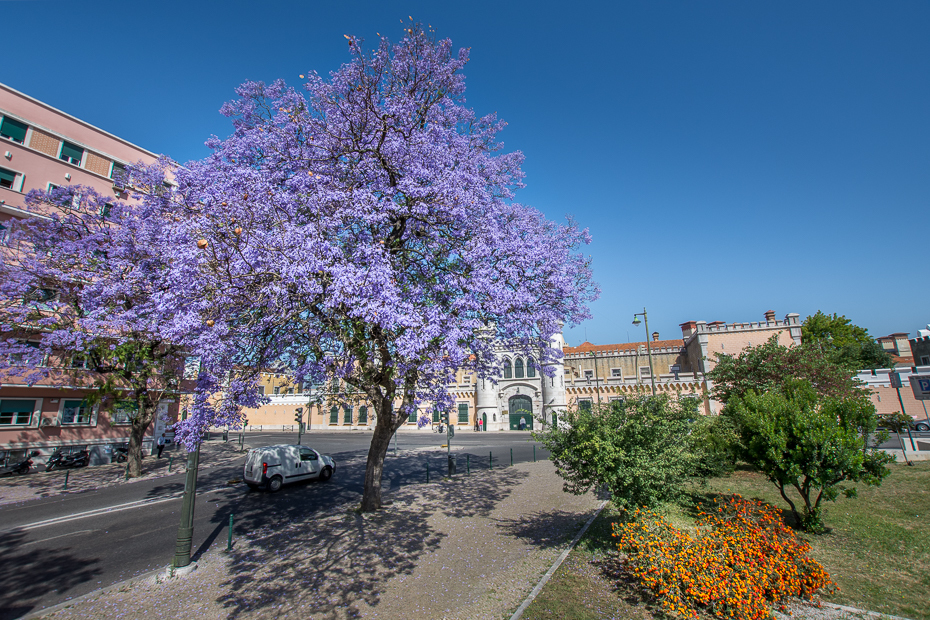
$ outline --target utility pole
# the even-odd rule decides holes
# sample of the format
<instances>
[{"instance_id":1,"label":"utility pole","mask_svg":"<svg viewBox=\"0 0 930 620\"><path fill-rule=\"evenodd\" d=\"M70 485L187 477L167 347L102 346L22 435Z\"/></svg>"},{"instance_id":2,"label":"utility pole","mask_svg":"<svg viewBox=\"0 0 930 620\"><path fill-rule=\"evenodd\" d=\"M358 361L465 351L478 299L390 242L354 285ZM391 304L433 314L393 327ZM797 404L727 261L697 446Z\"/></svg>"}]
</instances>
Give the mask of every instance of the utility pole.
<instances>
[{"instance_id":1,"label":"utility pole","mask_svg":"<svg viewBox=\"0 0 930 620\"><path fill-rule=\"evenodd\" d=\"M181 519L177 535L175 556L172 562L172 568L182 568L188 566L191 562L191 555L196 488L199 460L200 444L194 451L188 453L187 470L181 513Z\"/></svg>"},{"instance_id":2,"label":"utility pole","mask_svg":"<svg viewBox=\"0 0 930 620\"><path fill-rule=\"evenodd\" d=\"M646 344L650 369L650 375L652 391L652 395L655 396L656 390L655 391L654 369L651 352L650 337L648 327L648 319L645 307L642 313L634 313L634 318L632 324L637 325L640 323L638 317L643 315L643 322L645 323L646 339Z\"/></svg>"}]
</instances>

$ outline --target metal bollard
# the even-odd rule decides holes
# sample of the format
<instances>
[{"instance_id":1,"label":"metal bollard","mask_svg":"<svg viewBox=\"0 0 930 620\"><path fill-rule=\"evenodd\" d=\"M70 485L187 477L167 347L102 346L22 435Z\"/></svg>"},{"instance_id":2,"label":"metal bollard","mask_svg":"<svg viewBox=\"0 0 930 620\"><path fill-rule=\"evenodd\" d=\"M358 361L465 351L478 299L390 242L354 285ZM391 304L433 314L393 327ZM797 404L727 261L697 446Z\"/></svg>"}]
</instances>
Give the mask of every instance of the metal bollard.
<instances>
[{"instance_id":1,"label":"metal bollard","mask_svg":"<svg viewBox=\"0 0 930 620\"><path fill-rule=\"evenodd\" d=\"M493 458L492 453L493 452L489 451L489 470L491 470L493 469L493 465L492 458Z\"/></svg>"},{"instance_id":2,"label":"metal bollard","mask_svg":"<svg viewBox=\"0 0 930 620\"><path fill-rule=\"evenodd\" d=\"M67 490L68 486L68 482L69 478L70 470L67 470L64 482L64 490Z\"/></svg>"},{"instance_id":3,"label":"metal bollard","mask_svg":"<svg viewBox=\"0 0 930 620\"><path fill-rule=\"evenodd\" d=\"M128 481L129 479L129 467L128 462L125 471L125 481Z\"/></svg>"},{"instance_id":4,"label":"metal bollard","mask_svg":"<svg viewBox=\"0 0 930 620\"><path fill-rule=\"evenodd\" d=\"M513 450L511 447L510 452L510 463L512 467L513 465Z\"/></svg>"},{"instance_id":5,"label":"metal bollard","mask_svg":"<svg viewBox=\"0 0 930 620\"><path fill-rule=\"evenodd\" d=\"M229 519L228 535L227 548L227 552L230 552L232 549L232 536L234 519L234 515L235 514L231 513Z\"/></svg>"},{"instance_id":6,"label":"metal bollard","mask_svg":"<svg viewBox=\"0 0 930 620\"><path fill-rule=\"evenodd\" d=\"M168 460L169 458L168 473L170 474L171 472L173 460L173 456L169 455Z\"/></svg>"},{"instance_id":7,"label":"metal bollard","mask_svg":"<svg viewBox=\"0 0 930 620\"><path fill-rule=\"evenodd\" d=\"M535 464L536 460L536 447L534 444L533 449L533 461Z\"/></svg>"},{"instance_id":8,"label":"metal bollard","mask_svg":"<svg viewBox=\"0 0 930 620\"><path fill-rule=\"evenodd\" d=\"M466 453L466 475L470 474L470 455Z\"/></svg>"},{"instance_id":9,"label":"metal bollard","mask_svg":"<svg viewBox=\"0 0 930 620\"><path fill-rule=\"evenodd\" d=\"M429 466L427 461L426 466L426 482L428 485L429 481Z\"/></svg>"}]
</instances>

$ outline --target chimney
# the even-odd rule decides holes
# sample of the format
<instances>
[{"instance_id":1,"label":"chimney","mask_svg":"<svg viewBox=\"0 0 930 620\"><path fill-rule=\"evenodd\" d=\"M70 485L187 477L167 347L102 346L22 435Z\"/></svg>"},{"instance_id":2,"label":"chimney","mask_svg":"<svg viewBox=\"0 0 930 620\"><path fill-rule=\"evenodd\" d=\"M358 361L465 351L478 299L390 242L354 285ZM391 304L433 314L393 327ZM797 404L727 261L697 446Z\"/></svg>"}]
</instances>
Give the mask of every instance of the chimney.
<instances>
[{"instance_id":1,"label":"chimney","mask_svg":"<svg viewBox=\"0 0 930 620\"><path fill-rule=\"evenodd\" d=\"M653 332L652 335L653 341L658 341L659 339L659 332L655 331L657 332Z\"/></svg>"},{"instance_id":2,"label":"chimney","mask_svg":"<svg viewBox=\"0 0 930 620\"><path fill-rule=\"evenodd\" d=\"M767 322L774 322L775 320L775 312L772 310L767 310L764 314L765 318Z\"/></svg>"},{"instance_id":3,"label":"chimney","mask_svg":"<svg viewBox=\"0 0 930 620\"><path fill-rule=\"evenodd\" d=\"M693 334L696 330L696 321L690 321L685 323L680 324L682 331L682 335L683 339L686 339Z\"/></svg>"}]
</instances>

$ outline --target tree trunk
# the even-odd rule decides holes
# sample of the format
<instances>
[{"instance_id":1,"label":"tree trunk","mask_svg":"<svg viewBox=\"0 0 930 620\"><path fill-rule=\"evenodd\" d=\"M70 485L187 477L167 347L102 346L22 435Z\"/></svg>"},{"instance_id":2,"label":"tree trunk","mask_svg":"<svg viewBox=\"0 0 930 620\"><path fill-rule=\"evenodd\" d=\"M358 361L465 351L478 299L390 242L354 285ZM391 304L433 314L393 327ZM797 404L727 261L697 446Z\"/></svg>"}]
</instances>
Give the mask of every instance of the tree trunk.
<instances>
[{"instance_id":1,"label":"tree trunk","mask_svg":"<svg viewBox=\"0 0 930 620\"><path fill-rule=\"evenodd\" d=\"M133 420L130 433L127 461L128 476L134 478L142 476L142 443L146 430L154 418L154 408L145 407L145 408L140 407L140 415ZM155 439L153 436L153 450Z\"/></svg>"},{"instance_id":2,"label":"tree trunk","mask_svg":"<svg viewBox=\"0 0 930 620\"><path fill-rule=\"evenodd\" d=\"M377 420L367 459L363 495L360 508L361 512L374 512L382 507L381 485L384 461L392 436L403 423L403 419L396 420L391 399L382 398L378 406Z\"/></svg>"}]
</instances>

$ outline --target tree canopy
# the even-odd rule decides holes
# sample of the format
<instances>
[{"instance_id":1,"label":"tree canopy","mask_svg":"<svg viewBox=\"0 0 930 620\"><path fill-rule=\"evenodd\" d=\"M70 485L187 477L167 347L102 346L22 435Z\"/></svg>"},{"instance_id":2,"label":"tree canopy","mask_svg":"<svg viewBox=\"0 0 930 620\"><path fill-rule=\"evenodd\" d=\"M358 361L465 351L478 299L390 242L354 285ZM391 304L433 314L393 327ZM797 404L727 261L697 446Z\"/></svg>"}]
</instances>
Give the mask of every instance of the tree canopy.
<instances>
[{"instance_id":1,"label":"tree canopy","mask_svg":"<svg viewBox=\"0 0 930 620\"><path fill-rule=\"evenodd\" d=\"M745 349L736 356L717 354L715 367L707 374L713 382L711 397L725 404L734 396L743 396L751 391L759 393L782 389L788 382L798 379L806 380L825 396L843 397L861 394L862 388L846 366L838 364L815 345L807 343L797 346L788 347L777 343L777 336L773 336L766 343Z\"/></svg>"},{"instance_id":2,"label":"tree canopy","mask_svg":"<svg viewBox=\"0 0 930 620\"><path fill-rule=\"evenodd\" d=\"M505 124L493 115L480 117L464 105L464 69L469 50L453 51L451 44L412 24L396 45L383 37L372 51L364 51L360 40L347 36L351 60L325 78L311 71L299 89L283 83L245 82L222 111L234 120L235 133L226 140L210 139L211 156L177 171L178 193L170 216L177 225L173 261L187 318L207 327L195 342L204 362L191 417L178 428L183 441L196 442L203 427L216 423L239 423L239 402L254 392L254 373L273 362L298 381L335 381L364 393L378 416L368 460L362 510L381 506L381 469L391 435L423 401L452 405L446 388L456 369L466 368L493 380L498 374L496 351L500 347L532 353L544 373L561 352L550 347L550 340L563 323L574 324L590 316L586 305L597 296L588 258L577 251L590 237L574 223L555 224L534 209L512 201L521 183L522 154L504 152L497 136Z\"/></svg>"},{"instance_id":3,"label":"tree canopy","mask_svg":"<svg viewBox=\"0 0 930 620\"><path fill-rule=\"evenodd\" d=\"M893 361L890 355L869 335L868 330L853 324L844 316L835 313L831 316L818 310L816 314L807 317L802 324L802 342L820 348L830 360L851 370L857 370L894 367Z\"/></svg>"}]
</instances>

